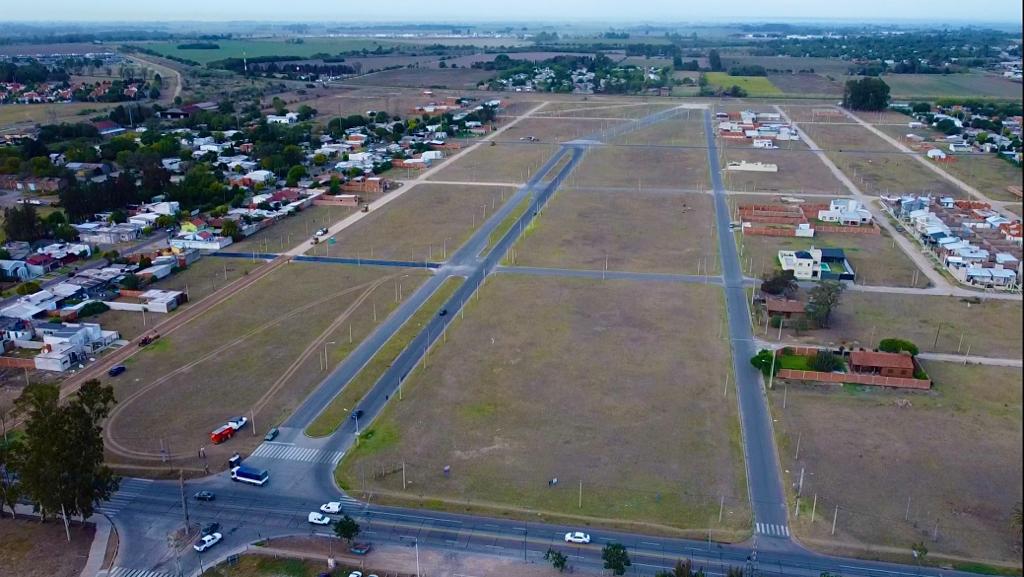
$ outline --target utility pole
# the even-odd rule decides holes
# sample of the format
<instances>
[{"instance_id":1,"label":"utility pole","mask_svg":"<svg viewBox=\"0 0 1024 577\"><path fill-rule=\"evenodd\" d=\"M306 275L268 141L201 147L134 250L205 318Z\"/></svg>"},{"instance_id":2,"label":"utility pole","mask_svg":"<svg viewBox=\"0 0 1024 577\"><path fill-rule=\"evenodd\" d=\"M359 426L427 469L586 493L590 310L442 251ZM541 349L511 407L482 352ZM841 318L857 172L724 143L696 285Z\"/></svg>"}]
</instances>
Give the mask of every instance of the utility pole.
<instances>
[{"instance_id":1,"label":"utility pole","mask_svg":"<svg viewBox=\"0 0 1024 577\"><path fill-rule=\"evenodd\" d=\"M185 487L183 474L183 470L179 469L179 482L180 494L183 511L184 525L185 535L188 535L190 526L190 522L188 510L188 505L185 493Z\"/></svg>"}]
</instances>

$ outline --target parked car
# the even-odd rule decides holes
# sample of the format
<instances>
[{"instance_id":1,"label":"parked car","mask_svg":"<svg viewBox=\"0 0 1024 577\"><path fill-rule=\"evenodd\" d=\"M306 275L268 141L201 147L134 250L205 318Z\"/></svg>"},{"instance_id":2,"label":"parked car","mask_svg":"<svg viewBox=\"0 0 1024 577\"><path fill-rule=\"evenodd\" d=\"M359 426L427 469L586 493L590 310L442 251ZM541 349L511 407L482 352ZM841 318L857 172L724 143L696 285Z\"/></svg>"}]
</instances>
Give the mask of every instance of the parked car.
<instances>
[{"instance_id":1,"label":"parked car","mask_svg":"<svg viewBox=\"0 0 1024 577\"><path fill-rule=\"evenodd\" d=\"M310 512L308 515L308 522L315 525L327 525L331 523L331 518L321 513L317 512Z\"/></svg>"},{"instance_id":2,"label":"parked car","mask_svg":"<svg viewBox=\"0 0 1024 577\"><path fill-rule=\"evenodd\" d=\"M215 493L208 491L204 490L198 492L194 495L194 499L198 501L215 501Z\"/></svg>"},{"instance_id":3,"label":"parked car","mask_svg":"<svg viewBox=\"0 0 1024 577\"><path fill-rule=\"evenodd\" d=\"M366 555L372 550L372 545L369 543L355 543L350 547L350 551L352 554L361 556Z\"/></svg>"},{"instance_id":4,"label":"parked car","mask_svg":"<svg viewBox=\"0 0 1024 577\"><path fill-rule=\"evenodd\" d=\"M224 536L218 532L214 532L214 533L202 536L193 545L194 550L198 552L203 552L212 547L221 541Z\"/></svg>"},{"instance_id":5,"label":"parked car","mask_svg":"<svg viewBox=\"0 0 1024 577\"><path fill-rule=\"evenodd\" d=\"M341 513L342 511L341 502L328 502L320 507L320 510L322 513L333 514Z\"/></svg>"},{"instance_id":6,"label":"parked car","mask_svg":"<svg viewBox=\"0 0 1024 577\"><path fill-rule=\"evenodd\" d=\"M242 416L238 416L228 420L227 425L236 430L236 431L242 429L249 421L248 417Z\"/></svg>"},{"instance_id":7,"label":"parked car","mask_svg":"<svg viewBox=\"0 0 1024 577\"><path fill-rule=\"evenodd\" d=\"M275 428L270 429L267 433L264 438L265 441L273 441L279 434L279 429L275 427Z\"/></svg>"},{"instance_id":8,"label":"parked car","mask_svg":"<svg viewBox=\"0 0 1024 577\"><path fill-rule=\"evenodd\" d=\"M112 367L108 370L108 375L111 377L115 377L125 372L126 370L126 366L122 364L119 364Z\"/></svg>"},{"instance_id":9,"label":"parked car","mask_svg":"<svg viewBox=\"0 0 1024 577\"><path fill-rule=\"evenodd\" d=\"M576 531L578 532L574 532L566 533L564 538L565 542L569 543L582 544L589 544L591 541L591 536L585 533Z\"/></svg>"},{"instance_id":10,"label":"parked car","mask_svg":"<svg viewBox=\"0 0 1024 577\"><path fill-rule=\"evenodd\" d=\"M363 577L363 573L359 571L353 571L347 576L350 577Z\"/></svg>"},{"instance_id":11,"label":"parked car","mask_svg":"<svg viewBox=\"0 0 1024 577\"><path fill-rule=\"evenodd\" d=\"M203 527L200 534L201 536L210 535L214 534L219 532L220 528L220 524L216 522L211 522Z\"/></svg>"}]
</instances>

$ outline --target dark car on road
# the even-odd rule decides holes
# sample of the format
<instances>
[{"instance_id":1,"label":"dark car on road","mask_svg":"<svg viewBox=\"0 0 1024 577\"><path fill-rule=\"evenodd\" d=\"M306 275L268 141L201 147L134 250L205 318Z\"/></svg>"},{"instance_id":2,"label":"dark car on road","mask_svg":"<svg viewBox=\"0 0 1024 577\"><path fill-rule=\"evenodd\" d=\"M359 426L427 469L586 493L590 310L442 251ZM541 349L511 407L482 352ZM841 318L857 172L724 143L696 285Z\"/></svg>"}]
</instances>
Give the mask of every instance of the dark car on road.
<instances>
[{"instance_id":1,"label":"dark car on road","mask_svg":"<svg viewBox=\"0 0 1024 577\"><path fill-rule=\"evenodd\" d=\"M354 420L357 420L363 417L364 413L364 411L360 409L357 409L352 412L351 418Z\"/></svg>"},{"instance_id":2,"label":"dark car on road","mask_svg":"<svg viewBox=\"0 0 1024 577\"><path fill-rule=\"evenodd\" d=\"M121 364L111 367L108 371L108 375L112 377L118 376L126 371L126 366Z\"/></svg>"},{"instance_id":3,"label":"dark car on road","mask_svg":"<svg viewBox=\"0 0 1024 577\"><path fill-rule=\"evenodd\" d=\"M216 522L211 522L203 527L201 531L201 536L210 535L216 533L220 531L220 524Z\"/></svg>"},{"instance_id":4,"label":"dark car on road","mask_svg":"<svg viewBox=\"0 0 1024 577\"><path fill-rule=\"evenodd\" d=\"M203 491L197 492L194 496L195 500L200 501L211 501L215 500L215 494L209 491Z\"/></svg>"},{"instance_id":5,"label":"dark car on road","mask_svg":"<svg viewBox=\"0 0 1024 577\"><path fill-rule=\"evenodd\" d=\"M279 429L275 427L269 430L266 434L264 440L267 441L273 441L279 434Z\"/></svg>"},{"instance_id":6,"label":"dark car on road","mask_svg":"<svg viewBox=\"0 0 1024 577\"><path fill-rule=\"evenodd\" d=\"M372 545L369 543L356 543L351 546L350 551L352 554L361 556L366 555L372 550Z\"/></svg>"}]
</instances>

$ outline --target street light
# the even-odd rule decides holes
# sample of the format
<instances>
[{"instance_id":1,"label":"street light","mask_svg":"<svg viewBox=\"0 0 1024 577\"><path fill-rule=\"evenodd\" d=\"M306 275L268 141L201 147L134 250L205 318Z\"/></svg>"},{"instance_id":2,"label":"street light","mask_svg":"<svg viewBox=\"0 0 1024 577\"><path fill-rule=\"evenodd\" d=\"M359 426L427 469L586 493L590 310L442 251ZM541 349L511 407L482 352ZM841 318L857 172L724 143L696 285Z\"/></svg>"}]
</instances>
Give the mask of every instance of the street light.
<instances>
[{"instance_id":1,"label":"street light","mask_svg":"<svg viewBox=\"0 0 1024 577\"><path fill-rule=\"evenodd\" d=\"M332 342L326 342L324 345L324 370L327 370L328 364L328 352L327 348L329 345L333 345L337 343L334 341L330 341Z\"/></svg>"}]
</instances>

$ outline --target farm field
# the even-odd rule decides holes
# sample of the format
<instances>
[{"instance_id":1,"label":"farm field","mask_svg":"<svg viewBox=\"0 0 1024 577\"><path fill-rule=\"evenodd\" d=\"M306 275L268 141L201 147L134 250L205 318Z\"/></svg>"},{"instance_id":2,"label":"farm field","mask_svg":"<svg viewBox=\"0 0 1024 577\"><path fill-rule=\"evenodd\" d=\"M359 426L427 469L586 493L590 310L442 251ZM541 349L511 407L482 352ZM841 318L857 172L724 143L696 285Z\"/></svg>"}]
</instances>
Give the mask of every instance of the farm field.
<instances>
[{"instance_id":1,"label":"farm field","mask_svg":"<svg viewBox=\"0 0 1024 577\"><path fill-rule=\"evenodd\" d=\"M653 146L674 146L698 148L706 150L707 146L705 137L702 110L679 110L673 118L658 122L652 125L634 130L626 134L608 140L610 144L646 145Z\"/></svg>"},{"instance_id":2,"label":"farm field","mask_svg":"<svg viewBox=\"0 0 1024 577\"><path fill-rule=\"evenodd\" d=\"M723 68L728 68L739 65L761 65L768 71L776 70L788 73L798 73L802 70L809 71L813 74L831 74L835 76L846 76L850 63L839 58L805 57L736 55L722 54Z\"/></svg>"},{"instance_id":3,"label":"farm field","mask_svg":"<svg viewBox=\"0 0 1024 577\"><path fill-rule=\"evenodd\" d=\"M899 99L903 98L936 99L946 97L965 96L975 98L980 97L998 99L1021 99L1021 85L995 75L980 73L969 73L967 74L887 74L882 79L890 86L892 96Z\"/></svg>"},{"instance_id":4,"label":"farm field","mask_svg":"<svg viewBox=\"0 0 1024 577\"><path fill-rule=\"evenodd\" d=\"M708 185L707 149L691 149L649 148L622 146L604 146L591 149L573 172L568 182L572 186L584 189L613 188L635 190L643 188L668 188L690 190L706 189Z\"/></svg>"},{"instance_id":5,"label":"farm field","mask_svg":"<svg viewBox=\"0 0 1024 577\"><path fill-rule=\"evenodd\" d=\"M498 143L492 146L482 146L443 168L427 180L471 182L476 181L502 183L525 183L557 150L557 146L553 143L528 144L518 142Z\"/></svg>"},{"instance_id":6,"label":"farm field","mask_svg":"<svg viewBox=\"0 0 1024 577\"><path fill-rule=\"evenodd\" d=\"M293 56L306 58L318 53L336 54L356 50L375 50L378 46L387 48L401 43L388 40L378 40L354 38L325 38L304 38L301 44L287 42L283 39L243 40L220 39L212 42L220 47L216 49L182 49L178 47L193 41L183 40L168 42L155 42L133 43L161 54L195 61L203 64L228 58L254 58L266 56Z\"/></svg>"},{"instance_id":7,"label":"farm field","mask_svg":"<svg viewBox=\"0 0 1024 577\"><path fill-rule=\"evenodd\" d=\"M531 136L539 139L541 143L559 143L585 137L625 124L623 120L603 120L530 117L523 119L496 138L496 142L521 142L520 138Z\"/></svg>"},{"instance_id":8,"label":"farm field","mask_svg":"<svg viewBox=\"0 0 1024 577\"><path fill-rule=\"evenodd\" d=\"M471 512L500 510L517 519L568 520L621 527L643 522L647 530L706 537L709 522L716 539L741 539L749 534L750 523L735 401L721 396L730 355L726 341L686 328L691 325L716 326L724 321L720 291L710 286L498 275L487 283L479 300L468 304L466 315L449 329L447 340L405 384L404 401L389 405L336 473L342 488L374 495L375 501ZM727 499L723 524L717 522L720 496ZM677 426L680 411L689 415L686 428ZM652 430L658 430L658 443L649 442ZM583 486L582 508L577 502L580 482ZM449 478L441 473L444 465L452 466ZM403 491L402 462L408 483ZM700 355L682 354L699 348Z\"/></svg>"},{"instance_id":9,"label":"farm field","mask_svg":"<svg viewBox=\"0 0 1024 577\"><path fill-rule=\"evenodd\" d=\"M843 293L839 307L833 313L830 329L815 329L798 337L784 329L784 338L799 342L853 346L877 346L877 340L890 337L907 339L917 344L921 351L947 353L966 353L969 346L972 355L1012 358L1021 358L1022 345L1022 308L1020 302L993 300L973 302L955 297L868 293L847 290Z\"/></svg>"},{"instance_id":10,"label":"farm field","mask_svg":"<svg viewBox=\"0 0 1024 577\"><path fill-rule=\"evenodd\" d=\"M282 421L324 375L320 353L327 348L329 366L337 365L375 326L373 308L377 308L377 319L384 319L395 305L396 284L401 280L410 292L424 277L423 271L317 264L291 263L271 274L126 361L128 372L112 381L119 402L106 427L109 462L130 466L145 454L159 455L161 438L174 443L167 449L176 456L176 464L192 469L202 465L196 458L195 448L209 444L208 432L233 414L254 414L261 433ZM209 462L219 468L231 452L251 450L260 439L244 435L226 444L207 447ZM224 382L224 374L232 375L230 382ZM165 418L173 411L175 419Z\"/></svg>"},{"instance_id":11,"label":"farm field","mask_svg":"<svg viewBox=\"0 0 1024 577\"><path fill-rule=\"evenodd\" d=\"M516 247L515 265L603 270L607 262L608 270L696 274L698 259L714 260L715 243L709 223L713 223L714 207L711 195L655 192L626 194L564 188L559 190Z\"/></svg>"},{"instance_id":12,"label":"farm field","mask_svg":"<svg viewBox=\"0 0 1024 577\"><path fill-rule=\"evenodd\" d=\"M802 542L818 550L872 556L871 548L892 547L907 549L909 543L925 541L931 561L941 563L939 555L953 555L1019 566L1019 542L1009 524L1009 515L1022 496L1021 412L1022 369L924 361L924 368L935 383L931 392L922 393L851 386L776 385L769 395L777 422L775 427L787 487L795 502L794 487L804 471L802 510L792 527ZM816 522L810 523L810 506L817 495ZM833 516L837 519L835 536L830 535ZM794 451L799 437L801 447L798 460Z\"/></svg>"},{"instance_id":13,"label":"farm field","mask_svg":"<svg viewBox=\"0 0 1024 577\"><path fill-rule=\"evenodd\" d=\"M419 185L388 205L372 212L363 219L334 237L336 244L331 245L329 240L322 238L319 245L310 248L307 254L362 258L374 258L394 260L441 261L462 245L481 224L515 192L514 188L487 186L457 186L426 183Z\"/></svg>"},{"instance_id":14,"label":"farm field","mask_svg":"<svg viewBox=\"0 0 1024 577\"><path fill-rule=\"evenodd\" d=\"M421 88L439 88L460 89L475 88L478 83L490 78L494 73L483 70L464 68L453 69L449 68L401 68L399 69L382 71L351 78L345 81L345 85L357 86L362 85L389 86Z\"/></svg>"},{"instance_id":15,"label":"farm field","mask_svg":"<svg viewBox=\"0 0 1024 577\"><path fill-rule=\"evenodd\" d=\"M672 104L649 103L644 100L634 98L626 101L616 101L600 99L595 101L550 103L534 116L541 117L550 116L567 117L578 117L636 119L671 108Z\"/></svg>"},{"instance_id":16,"label":"farm field","mask_svg":"<svg viewBox=\"0 0 1024 577\"><path fill-rule=\"evenodd\" d=\"M888 232L883 229L879 235L861 234L817 233L814 238L778 237L737 235L737 244L742 247L743 268L752 276L760 277L779 267L777 255L779 250L797 250L813 248L842 248L856 273L856 283L866 285L895 286L923 288L929 285L925 274L918 273L917 284L914 284L917 267L898 246L894 246Z\"/></svg>"},{"instance_id":17,"label":"farm field","mask_svg":"<svg viewBox=\"0 0 1024 577\"><path fill-rule=\"evenodd\" d=\"M70 529L72 537L70 544L66 539L64 525L58 520L52 519L47 523L41 523L36 519L9 519L5 510L5 517L0 520L0 563L5 575L24 577L78 577L86 563L95 531L92 525L81 527L72 525Z\"/></svg>"},{"instance_id":18,"label":"farm field","mask_svg":"<svg viewBox=\"0 0 1024 577\"><path fill-rule=\"evenodd\" d=\"M711 86L723 89L728 89L735 85L744 89L750 97L758 97L782 95L784 93L770 81L767 77L761 76L732 76L724 72L709 72L704 75Z\"/></svg>"},{"instance_id":19,"label":"farm field","mask_svg":"<svg viewBox=\"0 0 1024 577\"><path fill-rule=\"evenodd\" d=\"M72 102L70 103L33 104L8 104L0 105L0 128L23 123L28 124L48 124L55 120L69 122L88 122L91 117L104 115L116 104L88 102Z\"/></svg>"},{"instance_id":20,"label":"farm field","mask_svg":"<svg viewBox=\"0 0 1024 577\"><path fill-rule=\"evenodd\" d=\"M831 96L843 95L843 86L841 82L835 80L831 80L825 76L818 74L769 74L767 77L770 82L785 94L808 96L815 95Z\"/></svg>"},{"instance_id":21,"label":"farm field","mask_svg":"<svg viewBox=\"0 0 1024 577\"><path fill-rule=\"evenodd\" d=\"M312 238L317 229L330 226L354 212L355 208L339 206L311 206L291 216L284 218L271 226L227 247L225 252L261 252L278 253L287 251Z\"/></svg>"},{"instance_id":22,"label":"farm field","mask_svg":"<svg viewBox=\"0 0 1024 577\"><path fill-rule=\"evenodd\" d=\"M763 173L725 170L722 174L725 188L732 191L770 191L784 193L823 193L839 195L848 194L847 190L816 154L812 152L802 143L784 143L779 150L754 149L747 140L733 145L724 139L719 140L727 146L720 147L724 154L723 165L733 161L764 162L778 165L778 173ZM784 148L792 144L796 145L793 149Z\"/></svg>"}]
</instances>

